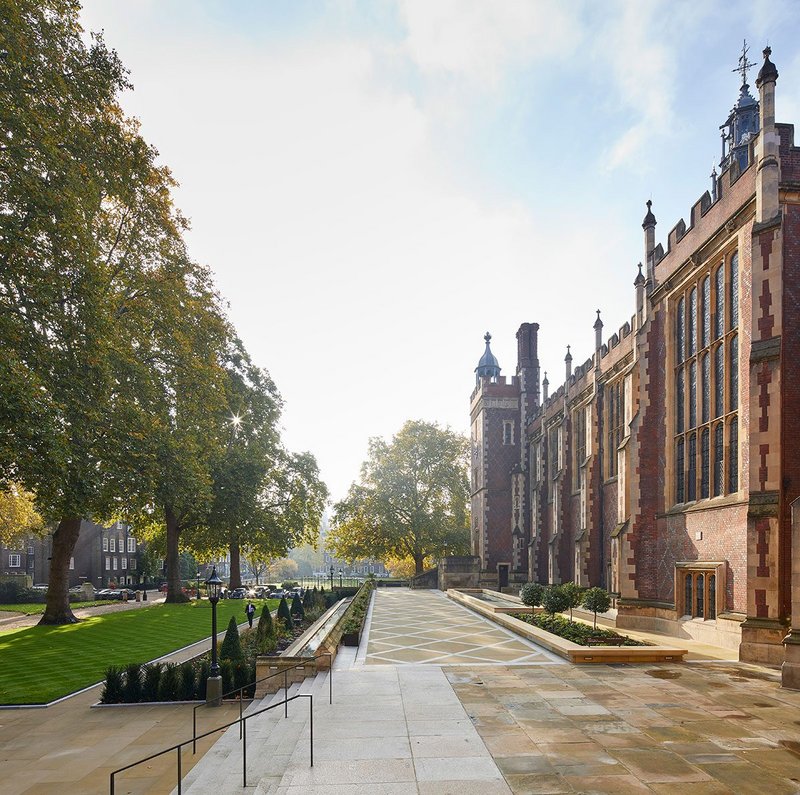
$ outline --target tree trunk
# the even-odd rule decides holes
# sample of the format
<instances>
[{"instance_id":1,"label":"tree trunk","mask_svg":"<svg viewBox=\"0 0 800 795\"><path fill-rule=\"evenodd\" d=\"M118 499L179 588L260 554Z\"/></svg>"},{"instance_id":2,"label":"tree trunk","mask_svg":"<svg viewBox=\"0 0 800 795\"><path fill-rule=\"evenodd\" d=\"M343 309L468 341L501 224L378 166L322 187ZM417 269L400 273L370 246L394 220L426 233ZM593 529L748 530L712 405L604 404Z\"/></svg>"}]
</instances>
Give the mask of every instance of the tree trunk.
<instances>
[{"instance_id":1,"label":"tree trunk","mask_svg":"<svg viewBox=\"0 0 800 795\"><path fill-rule=\"evenodd\" d=\"M72 624L78 621L71 610L69 603L69 566L71 557L80 532L81 518L62 518L53 536L53 540L45 611L39 623L41 625L51 625Z\"/></svg>"},{"instance_id":2,"label":"tree trunk","mask_svg":"<svg viewBox=\"0 0 800 795\"><path fill-rule=\"evenodd\" d=\"M423 574L424 569L424 560L425 556L421 554L414 554L415 575Z\"/></svg>"},{"instance_id":3,"label":"tree trunk","mask_svg":"<svg viewBox=\"0 0 800 795\"><path fill-rule=\"evenodd\" d=\"M179 544L180 528L177 517L171 506L165 506L166 532L166 563L167 589L166 603L173 603L185 602L189 599L182 591L181 585Z\"/></svg>"},{"instance_id":4,"label":"tree trunk","mask_svg":"<svg viewBox=\"0 0 800 795\"><path fill-rule=\"evenodd\" d=\"M229 588L232 590L242 586L241 575L240 548L238 540L232 540L229 547L230 562L229 567Z\"/></svg>"}]
</instances>

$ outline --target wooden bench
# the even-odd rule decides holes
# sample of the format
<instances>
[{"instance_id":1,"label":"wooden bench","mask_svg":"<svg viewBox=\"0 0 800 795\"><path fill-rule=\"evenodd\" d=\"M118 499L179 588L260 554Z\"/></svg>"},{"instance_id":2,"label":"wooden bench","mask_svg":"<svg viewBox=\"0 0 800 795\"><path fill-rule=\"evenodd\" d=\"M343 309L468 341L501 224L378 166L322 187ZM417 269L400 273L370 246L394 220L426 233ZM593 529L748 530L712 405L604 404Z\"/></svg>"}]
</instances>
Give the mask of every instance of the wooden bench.
<instances>
[{"instance_id":1,"label":"wooden bench","mask_svg":"<svg viewBox=\"0 0 800 795\"><path fill-rule=\"evenodd\" d=\"M593 638L589 638L585 641L587 646L622 646L628 638L624 637L595 637Z\"/></svg>"}]
</instances>

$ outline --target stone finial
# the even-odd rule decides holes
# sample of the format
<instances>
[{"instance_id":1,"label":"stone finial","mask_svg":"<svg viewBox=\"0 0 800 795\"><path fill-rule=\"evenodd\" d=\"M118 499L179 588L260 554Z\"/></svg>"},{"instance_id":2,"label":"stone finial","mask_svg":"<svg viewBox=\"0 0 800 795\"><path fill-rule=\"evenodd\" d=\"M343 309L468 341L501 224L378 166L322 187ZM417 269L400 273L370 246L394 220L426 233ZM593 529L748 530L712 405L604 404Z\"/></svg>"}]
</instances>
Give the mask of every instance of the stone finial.
<instances>
[{"instance_id":1,"label":"stone finial","mask_svg":"<svg viewBox=\"0 0 800 795\"><path fill-rule=\"evenodd\" d=\"M597 311L596 309L597 317L593 326L595 330L603 328L603 324L601 318L600 320L600 315L601 311L599 308Z\"/></svg>"},{"instance_id":2,"label":"stone finial","mask_svg":"<svg viewBox=\"0 0 800 795\"><path fill-rule=\"evenodd\" d=\"M570 352L570 345L567 345L567 352L565 357L565 361L571 362L573 357L572 356Z\"/></svg>"},{"instance_id":3,"label":"stone finial","mask_svg":"<svg viewBox=\"0 0 800 795\"><path fill-rule=\"evenodd\" d=\"M643 267L641 262L637 263L638 271L633 284L638 287L639 285L643 285L645 283L645 279L642 271L642 267Z\"/></svg>"},{"instance_id":4,"label":"stone finial","mask_svg":"<svg viewBox=\"0 0 800 795\"><path fill-rule=\"evenodd\" d=\"M647 209L647 213L643 221L642 226L645 230L650 227L655 227L656 223L656 219L651 209L652 205L652 202L649 198L646 203Z\"/></svg>"},{"instance_id":5,"label":"stone finial","mask_svg":"<svg viewBox=\"0 0 800 795\"><path fill-rule=\"evenodd\" d=\"M779 75L776 66L770 61L771 49L768 45L763 51L764 61L761 69L758 74L756 81L756 85L759 89L763 83L776 81Z\"/></svg>"}]
</instances>

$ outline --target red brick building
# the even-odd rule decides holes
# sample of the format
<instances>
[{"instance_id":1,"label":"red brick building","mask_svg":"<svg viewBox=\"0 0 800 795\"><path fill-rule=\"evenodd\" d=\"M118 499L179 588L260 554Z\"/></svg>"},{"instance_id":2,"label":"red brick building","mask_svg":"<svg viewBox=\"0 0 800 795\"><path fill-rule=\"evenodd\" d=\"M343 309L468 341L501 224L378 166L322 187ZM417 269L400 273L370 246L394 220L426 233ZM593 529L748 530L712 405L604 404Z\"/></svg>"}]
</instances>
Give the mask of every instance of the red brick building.
<instances>
[{"instance_id":1,"label":"red brick building","mask_svg":"<svg viewBox=\"0 0 800 795\"><path fill-rule=\"evenodd\" d=\"M751 96L744 69L740 95L723 129L723 157L711 188L667 234L666 245L656 244L656 219L647 201L643 258L633 281L631 317L605 339L598 311L593 354L575 368L568 348L563 383L550 393L545 373L540 399L536 323L519 327L517 375L505 380L488 344L476 372L477 384L471 398L473 553L480 557L485 585L530 581L604 586L615 594L619 626L648 628L737 648L742 659L780 662L791 611L791 503L800 493L800 337L800 148L795 147L793 126L775 123L776 71L767 48L756 83L758 98Z\"/></svg>"}]
</instances>

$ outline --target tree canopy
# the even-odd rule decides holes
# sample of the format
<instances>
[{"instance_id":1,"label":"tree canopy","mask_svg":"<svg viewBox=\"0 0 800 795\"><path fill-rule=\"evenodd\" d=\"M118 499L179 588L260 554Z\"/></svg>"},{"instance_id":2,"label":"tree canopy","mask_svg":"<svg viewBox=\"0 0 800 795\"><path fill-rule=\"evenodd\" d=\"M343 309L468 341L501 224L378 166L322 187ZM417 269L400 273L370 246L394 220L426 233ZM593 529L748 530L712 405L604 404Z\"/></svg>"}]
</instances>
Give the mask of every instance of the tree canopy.
<instances>
[{"instance_id":1,"label":"tree canopy","mask_svg":"<svg viewBox=\"0 0 800 795\"><path fill-rule=\"evenodd\" d=\"M332 529L325 543L338 558L350 561L363 558L375 558L381 560L412 558L416 574L422 572L427 559L448 554L466 554L469 544L467 457L468 443L464 437L434 423L408 420L389 443L379 437L370 440L367 460L362 464L360 481L352 484L346 497L335 505Z\"/></svg>"},{"instance_id":2,"label":"tree canopy","mask_svg":"<svg viewBox=\"0 0 800 795\"><path fill-rule=\"evenodd\" d=\"M170 600L180 599L180 550L210 554L243 544L281 554L317 522L327 496L312 455L286 452L279 439L280 395L266 372L254 366L227 318L209 269L190 260L183 240L187 223L172 203L173 177L119 106L118 94L130 87L125 68L99 35L84 36L73 0L0 0L0 350L0 499L4 524L34 528L38 516L54 527L49 586L43 623L74 622L68 601L69 563L83 519L130 521L138 537L149 537L165 550ZM25 502L10 502L16 494L33 503L25 520Z\"/></svg>"}]
</instances>

